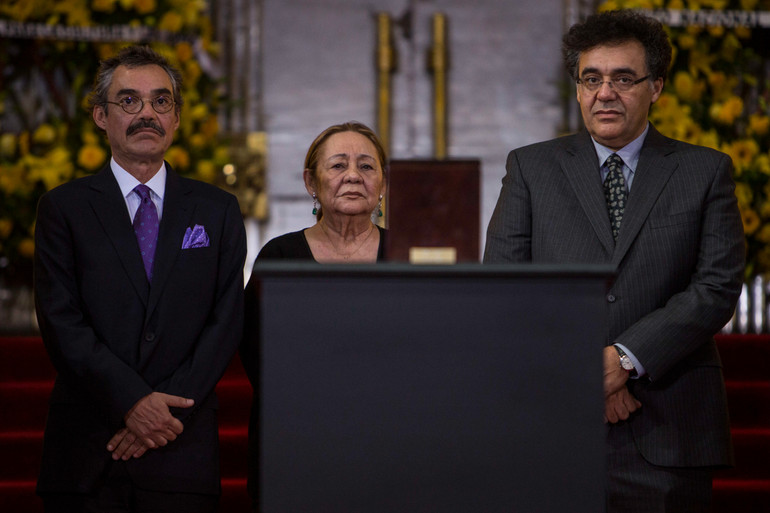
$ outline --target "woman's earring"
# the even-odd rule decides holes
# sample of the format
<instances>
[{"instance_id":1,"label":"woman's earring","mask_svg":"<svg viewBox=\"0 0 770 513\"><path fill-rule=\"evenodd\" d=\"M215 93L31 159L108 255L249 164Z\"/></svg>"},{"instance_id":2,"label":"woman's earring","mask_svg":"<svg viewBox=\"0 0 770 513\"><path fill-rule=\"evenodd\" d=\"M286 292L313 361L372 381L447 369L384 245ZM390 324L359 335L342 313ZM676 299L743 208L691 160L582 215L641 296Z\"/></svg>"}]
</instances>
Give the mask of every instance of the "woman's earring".
<instances>
[{"instance_id":1,"label":"woman's earring","mask_svg":"<svg viewBox=\"0 0 770 513\"><path fill-rule=\"evenodd\" d=\"M382 202L383 196L381 195L379 195L378 211L377 213L378 217L382 217L383 216L382 207Z\"/></svg>"},{"instance_id":2,"label":"woman's earring","mask_svg":"<svg viewBox=\"0 0 770 513\"><path fill-rule=\"evenodd\" d=\"M313 215L317 215L318 211L317 206L317 196L315 192L314 192L312 196L313 198L313 208L312 213Z\"/></svg>"}]
</instances>

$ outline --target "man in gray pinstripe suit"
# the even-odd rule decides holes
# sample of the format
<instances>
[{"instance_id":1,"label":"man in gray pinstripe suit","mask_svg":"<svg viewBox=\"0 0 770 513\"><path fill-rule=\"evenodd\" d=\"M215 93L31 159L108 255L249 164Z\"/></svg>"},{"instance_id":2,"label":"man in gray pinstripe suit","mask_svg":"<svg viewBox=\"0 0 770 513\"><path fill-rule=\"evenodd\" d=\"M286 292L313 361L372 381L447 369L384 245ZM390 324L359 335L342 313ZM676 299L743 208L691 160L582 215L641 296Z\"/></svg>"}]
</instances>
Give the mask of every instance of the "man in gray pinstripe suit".
<instances>
[{"instance_id":1,"label":"man in gray pinstripe suit","mask_svg":"<svg viewBox=\"0 0 770 513\"><path fill-rule=\"evenodd\" d=\"M744 263L744 239L728 155L664 137L646 120L651 105L659 98L671 58L671 46L660 23L630 10L597 14L572 27L562 40L566 66L577 84L577 96L586 130L581 133L520 148L509 153L501 193L488 229L484 262L589 263L614 265L617 275L607 294L607 333L604 351L605 420L607 424L607 510L611 512L701 512L710 510L712 470L734 463L720 359L712 337L732 315L741 287ZM605 161L614 154L610 161L622 174L603 181L611 171ZM598 341L574 341L592 351ZM611 198L614 212L607 213Z\"/></svg>"}]
</instances>

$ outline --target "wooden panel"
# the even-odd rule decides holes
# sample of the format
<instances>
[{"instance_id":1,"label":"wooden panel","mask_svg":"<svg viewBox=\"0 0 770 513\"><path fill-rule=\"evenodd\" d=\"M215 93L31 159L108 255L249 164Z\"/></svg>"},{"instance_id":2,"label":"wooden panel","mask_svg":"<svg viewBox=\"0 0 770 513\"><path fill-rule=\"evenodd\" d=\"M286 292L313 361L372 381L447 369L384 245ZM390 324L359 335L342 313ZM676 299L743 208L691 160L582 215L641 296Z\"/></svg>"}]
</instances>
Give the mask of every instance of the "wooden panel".
<instances>
[{"instance_id":1,"label":"wooden panel","mask_svg":"<svg viewBox=\"0 0 770 513\"><path fill-rule=\"evenodd\" d=\"M456 262L478 262L480 253L480 162L476 160L395 160L390 163L389 191L386 210L389 230L386 248L386 258L391 261L410 261L410 250L428 249L445 255L447 251L456 250Z\"/></svg>"}]
</instances>

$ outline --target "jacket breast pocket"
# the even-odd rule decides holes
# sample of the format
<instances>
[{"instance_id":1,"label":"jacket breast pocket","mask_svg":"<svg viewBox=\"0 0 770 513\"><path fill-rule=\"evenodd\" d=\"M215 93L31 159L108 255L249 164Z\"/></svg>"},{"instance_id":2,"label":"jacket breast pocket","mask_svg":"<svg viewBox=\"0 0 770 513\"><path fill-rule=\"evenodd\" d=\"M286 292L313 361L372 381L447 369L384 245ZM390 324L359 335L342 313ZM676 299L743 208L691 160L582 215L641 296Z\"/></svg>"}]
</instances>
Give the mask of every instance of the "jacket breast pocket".
<instances>
[{"instance_id":1,"label":"jacket breast pocket","mask_svg":"<svg viewBox=\"0 0 770 513\"><path fill-rule=\"evenodd\" d=\"M697 211L688 211L667 215L651 216L649 220L648 224L651 229L658 229L677 226L678 225L686 225L697 226L700 222L699 215L701 214Z\"/></svg>"}]
</instances>

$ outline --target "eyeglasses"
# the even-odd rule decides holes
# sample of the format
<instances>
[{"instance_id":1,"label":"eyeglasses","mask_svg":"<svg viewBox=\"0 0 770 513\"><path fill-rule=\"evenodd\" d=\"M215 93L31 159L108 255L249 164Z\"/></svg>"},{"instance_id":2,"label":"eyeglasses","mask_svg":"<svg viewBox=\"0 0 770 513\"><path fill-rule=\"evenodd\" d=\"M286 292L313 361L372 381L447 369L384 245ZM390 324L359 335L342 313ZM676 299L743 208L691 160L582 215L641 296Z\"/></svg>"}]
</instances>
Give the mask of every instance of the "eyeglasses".
<instances>
[{"instance_id":1,"label":"eyeglasses","mask_svg":"<svg viewBox=\"0 0 770 513\"><path fill-rule=\"evenodd\" d=\"M133 114L138 114L143 108L146 102L142 98L133 96L126 96L121 98L116 102L107 101L104 103L119 105L126 113ZM169 112L173 108L175 103L173 99L163 95L160 95L148 101L152 107L157 113L162 114Z\"/></svg>"},{"instance_id":2,"label":"eyeglasses","mask_svg":"<svg viewBox=\"0 0 770 513\"><path fill-rule=\"evenodd\" d=\"M603 81L600 76L589 75L583 78L577 78L576 83L583 86L588 92L595 92L599 90L604 83L608 83L612 89L618 92L627 92L635 86L650 78L650 73L648 75L636 80L627 76L620 76L614 77L607 81Z\"/></svg>"}]
</instances>

